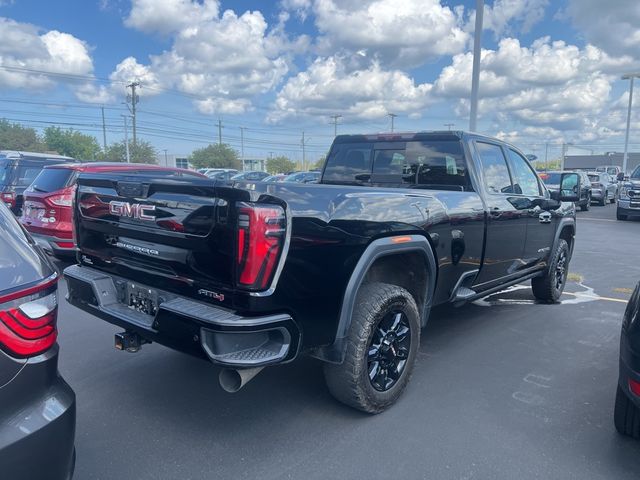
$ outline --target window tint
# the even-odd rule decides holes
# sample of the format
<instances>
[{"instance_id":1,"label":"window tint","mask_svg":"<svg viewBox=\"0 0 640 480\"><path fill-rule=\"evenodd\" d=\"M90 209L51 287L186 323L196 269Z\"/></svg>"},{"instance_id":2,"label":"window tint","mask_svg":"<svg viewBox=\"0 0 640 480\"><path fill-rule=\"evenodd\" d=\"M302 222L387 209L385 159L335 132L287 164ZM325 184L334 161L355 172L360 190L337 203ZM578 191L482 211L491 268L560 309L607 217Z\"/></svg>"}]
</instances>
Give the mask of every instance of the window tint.
<instances>
[{"instance_id":1,"label":"window tint","mask_svg":"<svg viewBox=\"0 0 640 480\"><path fill-rule=\"evenodd\" d=\"M480 142L477 142L476 145L482 164L485 186L490 193L514 193L512 186L508 168L501 148L497 145Z\"/></svg>"},{"instance_id":2,"label":"window tint","mask_svg":"<svg viewBox=\"0 0 640 480\"><path fill-rule=\"evenodd\" d=\"M329 158L327 160L327 165L324 172L323 181L352 183L353 182L369 182L371 171L371 155L373 146L371 143L359 142L361 143L339 144L332 148Z\"/></svg>"},{"instance_id":3,"label":"window tint","mask_svg":"<svg viewBox=\"0 0 640 480\"><path fill-rule=\"evenodd\" d=\"M4 184L8 174L9 168L9 161L5 159L0 159L0 184Z\"/></svg>"},{"instance_id":4,"label":"window tint","mask_svg":"<svg viewBox=\"0 0 640 480\"><path fill-rule=\"evenodd\" d=\"M43 192L52 192L66 187L73 175L73 170L66 168L48 168L41 171L32 182L31 187L34 191Z\"/></svg>"},{"instance_id":5,"label":"window tint","mask_svg":"<svg viewBox=\"0 0 640 480\"><path fill-rule=\"evenodd\" d=\"M540 196L540 190L537 177L524 158L516 152L508 148L509 162L514 182L514 193L530 196Z\"/></svg>"}]
</instances>

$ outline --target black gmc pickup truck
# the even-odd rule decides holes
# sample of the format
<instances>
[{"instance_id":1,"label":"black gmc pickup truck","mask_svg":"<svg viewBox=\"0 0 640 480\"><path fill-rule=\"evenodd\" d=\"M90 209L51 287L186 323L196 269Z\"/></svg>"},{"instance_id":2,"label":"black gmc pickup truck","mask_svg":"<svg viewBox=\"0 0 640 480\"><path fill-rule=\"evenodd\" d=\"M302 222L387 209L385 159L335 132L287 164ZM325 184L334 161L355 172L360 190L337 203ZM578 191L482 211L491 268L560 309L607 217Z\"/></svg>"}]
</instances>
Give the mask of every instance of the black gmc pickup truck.
<instances>
[{"instance_id":1,"label":"black gmc pickup truck","mask_svg":"<svg viewBox=\"0 0 640 480\"><path fill-rule=\"evenodd\" d=\"M242 182L233 184L211 180L91 175L80 176L75 201L75 229L79 264L65 269L70 303L126 330L116 336L116 347L130 352L151 341L203 358L223 367L219 381L226 391L236 391L265 366L289 362L304 354L324 360L327 385L336 399L366 412L377 413L392 405L406 387L415 362L421 332L434 305L468 302L517 283L531 280L534 296L545 302L557 302L565 283L576 231L574 204L580 187L577 173L563 174L560 191L550 194L520 151L498 140L462 132L428 132L411 134L337 136L331 148L319 184Z\"/></svg>"}]
</instances>

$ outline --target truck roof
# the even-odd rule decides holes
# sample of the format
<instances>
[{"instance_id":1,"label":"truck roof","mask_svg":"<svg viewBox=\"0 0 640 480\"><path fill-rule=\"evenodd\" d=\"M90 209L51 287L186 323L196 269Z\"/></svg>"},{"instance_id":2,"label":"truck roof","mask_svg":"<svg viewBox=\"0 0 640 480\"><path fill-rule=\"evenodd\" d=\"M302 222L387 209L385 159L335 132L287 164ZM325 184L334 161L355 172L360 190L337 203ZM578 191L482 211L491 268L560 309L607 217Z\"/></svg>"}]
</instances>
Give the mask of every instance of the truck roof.
<instances>
[{"instance_id":1,"label":"truck roof","mask_svg":"<svg viewBox=\"0 0 640 480\"><path fill-rule=\"evenodd\" d=\"M111 162L87 162L85 163L70 163L47 166L46 169L57 168L63 168L76 170L81 172L94 173L119 171L136 170L163 171L168 171L181 172L187 174L206 178L206 176L196 171L173 167L162 166L153 164L133 163Z\"/></svg>"}]
</instances>

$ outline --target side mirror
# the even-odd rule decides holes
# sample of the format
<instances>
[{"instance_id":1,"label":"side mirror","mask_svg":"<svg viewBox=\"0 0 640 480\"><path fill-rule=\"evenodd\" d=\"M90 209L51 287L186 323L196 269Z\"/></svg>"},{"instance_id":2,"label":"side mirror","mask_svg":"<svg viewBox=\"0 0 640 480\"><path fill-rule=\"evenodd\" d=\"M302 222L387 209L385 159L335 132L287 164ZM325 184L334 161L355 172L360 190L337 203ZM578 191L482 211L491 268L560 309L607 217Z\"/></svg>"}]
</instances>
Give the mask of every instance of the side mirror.
<instances>
[{"instance_id":1,"label":"side mirror","mask_svg":"<svg viewBox=\"0 0 640 480\"><path fill-rule=\"evenodd\" d=\"M580 197L580 178L579 174L575 173L563 173L561 176L560 187L560 191L559 200L563 202L574 202L579 201Z\"/></svg>"},{"instance_id":2,"label":"side mirror","mask_svg":"<svg viewBox=\"0 0 640 480\"><path fill-rule=\"evenodd\" d=\"M624 181L625 176L623 172L619 172L621 173L618 173L617 178L616 176L617 180L618 181Z\"/></svg>"}]
</instances>

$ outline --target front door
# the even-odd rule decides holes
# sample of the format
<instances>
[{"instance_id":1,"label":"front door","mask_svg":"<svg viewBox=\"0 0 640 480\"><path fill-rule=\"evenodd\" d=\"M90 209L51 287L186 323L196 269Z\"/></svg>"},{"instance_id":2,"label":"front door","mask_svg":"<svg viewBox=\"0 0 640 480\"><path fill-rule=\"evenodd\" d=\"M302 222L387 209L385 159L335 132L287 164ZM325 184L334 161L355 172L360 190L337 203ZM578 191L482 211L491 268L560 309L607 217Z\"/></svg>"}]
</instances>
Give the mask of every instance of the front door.
<instances>
[{"instance_id":1,"label":"front door","mask_svg":"<svg viewBox=\"0 0 640 480\"><path fill-rule=\"evenodd\" d=\"M503 150L500 145L483 141L475 141L475 147L480 160L488 212L484 259L475 286L481 289L489 288L493 283L502 278L515 274L526 266L523 257L527 226L528 212L523 203L522 198L515 194L514 186Z\"/></svg>"}]
</instances>

